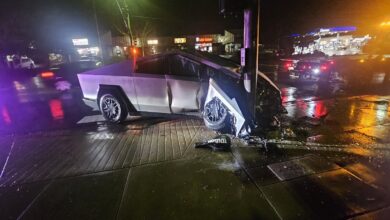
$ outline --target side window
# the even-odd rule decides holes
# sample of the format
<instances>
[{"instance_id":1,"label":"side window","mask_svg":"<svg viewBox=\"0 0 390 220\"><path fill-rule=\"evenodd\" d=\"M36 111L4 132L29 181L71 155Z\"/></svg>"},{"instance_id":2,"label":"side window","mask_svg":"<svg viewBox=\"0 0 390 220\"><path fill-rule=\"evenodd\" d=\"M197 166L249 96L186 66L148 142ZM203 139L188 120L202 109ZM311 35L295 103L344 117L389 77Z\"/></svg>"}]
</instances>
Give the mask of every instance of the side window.
<instances>
[{"instance_id":1,"label":"side window","mask_svg":"<svg viewBox=\"0 0 390 220\"><path fill-rule=\"evenodd\" d=\"M140 73L153 74L160 75L164 75L168 73L167 68L167 66L164 58L154 58L156 59L147 60L140 62L137 63L137 70L136 72Z\"/></svg>"},{"instance_id":2,"label":"side window","mask_svg":"<svg viewBox=\"0 0 390 220\"><path fill-rule=\"evenodd\" d=\"M201 65L195 62L183 57L176 55L174 56L172 56L171 59L170 65L171 75L182 76L198 77L201 69Z\"/></svg>"}]
</instances>

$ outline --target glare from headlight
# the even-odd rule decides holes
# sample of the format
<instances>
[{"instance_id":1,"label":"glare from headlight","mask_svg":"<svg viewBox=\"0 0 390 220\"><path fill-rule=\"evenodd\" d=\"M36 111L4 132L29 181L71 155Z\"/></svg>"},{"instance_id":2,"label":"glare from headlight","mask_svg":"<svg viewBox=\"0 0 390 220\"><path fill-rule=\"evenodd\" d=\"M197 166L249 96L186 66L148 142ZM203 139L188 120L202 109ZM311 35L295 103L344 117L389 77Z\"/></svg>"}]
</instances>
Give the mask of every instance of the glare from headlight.
<instances>
[{"instance_id":1,"label":"glare from headlight","mask_svg":"<svg viewBox=\"0 0 390 220\"><path fill-rule=\"evenodd\" d=\"M318 69L314 69L313 72L315 74L319 74L320 72L321 71L317 68Z\"/></svg>"}]
</instances>

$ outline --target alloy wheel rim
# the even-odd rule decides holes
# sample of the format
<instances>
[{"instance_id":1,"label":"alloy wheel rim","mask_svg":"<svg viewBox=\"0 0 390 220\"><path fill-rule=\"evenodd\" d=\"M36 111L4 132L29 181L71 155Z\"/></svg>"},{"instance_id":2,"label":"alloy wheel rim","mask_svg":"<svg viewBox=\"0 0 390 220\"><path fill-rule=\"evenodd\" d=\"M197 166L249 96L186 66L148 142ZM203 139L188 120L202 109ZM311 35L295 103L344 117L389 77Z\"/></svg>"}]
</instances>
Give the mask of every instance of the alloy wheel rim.
<instances>
[{"instance_id":1,"label":"alloy wheel rim","mask_svg":"<svg viewBox=\"0 0 390 220\"><path fill-rule=\"evenodd\" d=\"M118 121L120 117L121 113L121 108L119 102L115 98L111 97L104 97L102 101L102 110L104 114L109 120L114 121Z\"/></svg>"},{"instance_id":2,"label":"alloy wheel rim","mask_svg":"<svg viewBox=\"0 0 390 220\"><path fill-rule=\"evenodd\" d=\"M220 100L215 98L211 101L205 106L205 115L207 120L212 123L216 123L221 121L224 120L225 117L227 113L226 108L225 108Z\"/></svg>"}]
</instances>

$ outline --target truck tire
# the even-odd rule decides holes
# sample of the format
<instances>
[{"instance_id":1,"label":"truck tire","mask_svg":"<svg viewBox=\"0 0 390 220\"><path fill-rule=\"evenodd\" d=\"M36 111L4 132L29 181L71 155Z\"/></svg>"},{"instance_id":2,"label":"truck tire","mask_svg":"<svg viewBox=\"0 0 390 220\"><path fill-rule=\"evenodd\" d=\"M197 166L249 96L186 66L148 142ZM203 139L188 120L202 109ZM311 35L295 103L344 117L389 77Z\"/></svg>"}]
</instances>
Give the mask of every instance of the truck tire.
<instances>
[{"instance_id":1,"label":"truck tire","mask_svg":"<svg viewBox=\"0 0 390 220\"><path fill-rule=\"evenodd\" d=\"M215 98L208 102L205 106L205 108L203 113L203 117L205 125L210 129L216 131L227 132L231 131L231 122L230 118L231 118L227 108L224 105L220 99L216 98Z\"/></svg>"},{"instance_id":2,"label":"truck tire","mask_svg":"<svg viewBox=\"0 0 390 220\"><path fill-rule=\"evenodd\" d=\"M115 92L106 92L100 96L99 101L99 108L103 116L108 122L116 124L122 123L126 119L128 115L128 111L126 106L121 96L116 94Z\"/></svg>"}]
</instances>

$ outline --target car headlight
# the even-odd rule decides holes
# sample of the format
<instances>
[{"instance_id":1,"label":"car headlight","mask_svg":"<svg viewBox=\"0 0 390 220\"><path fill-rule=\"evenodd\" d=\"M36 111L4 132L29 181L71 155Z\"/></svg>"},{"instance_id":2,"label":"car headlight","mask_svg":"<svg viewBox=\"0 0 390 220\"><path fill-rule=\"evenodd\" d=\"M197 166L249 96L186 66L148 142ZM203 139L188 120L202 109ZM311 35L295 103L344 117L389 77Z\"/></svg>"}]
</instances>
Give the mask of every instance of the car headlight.
<instances>
[{"instance_id":1,"label":"car headlight","mask_svg":"<svg viewBox=\"0 0 390 220\"><path fill-rule=\"evenodd\" d=\"M316 68L318 69L314 69L313 72L315 74L319 74L320 73L320 69Z\"/></svg>"}]
</instances>

